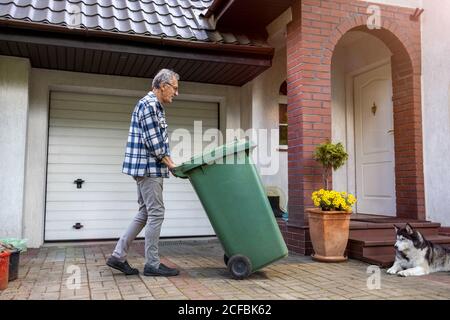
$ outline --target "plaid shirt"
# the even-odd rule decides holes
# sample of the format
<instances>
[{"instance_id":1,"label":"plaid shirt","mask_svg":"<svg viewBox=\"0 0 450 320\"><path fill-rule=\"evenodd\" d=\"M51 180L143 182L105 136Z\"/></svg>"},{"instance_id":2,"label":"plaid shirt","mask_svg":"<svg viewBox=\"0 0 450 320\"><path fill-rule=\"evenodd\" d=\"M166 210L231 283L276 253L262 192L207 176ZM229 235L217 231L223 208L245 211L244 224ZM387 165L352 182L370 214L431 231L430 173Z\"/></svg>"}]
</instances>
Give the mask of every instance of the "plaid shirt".
<instances>
[{"instance_id":1,"label":"plaid shirt","mask_svg":"<svg viewBox=\"0 0 450 320\"><path fill-rule=\"evenodd\" d=\"M122 172L132 176L169 177L169 172L167 166L160 161L165 157L170 155L168 132L164 109L157 99L156 95L151 91L137 103L132 114L125 156L123 164Z\"/></svg>"}]
</instances>

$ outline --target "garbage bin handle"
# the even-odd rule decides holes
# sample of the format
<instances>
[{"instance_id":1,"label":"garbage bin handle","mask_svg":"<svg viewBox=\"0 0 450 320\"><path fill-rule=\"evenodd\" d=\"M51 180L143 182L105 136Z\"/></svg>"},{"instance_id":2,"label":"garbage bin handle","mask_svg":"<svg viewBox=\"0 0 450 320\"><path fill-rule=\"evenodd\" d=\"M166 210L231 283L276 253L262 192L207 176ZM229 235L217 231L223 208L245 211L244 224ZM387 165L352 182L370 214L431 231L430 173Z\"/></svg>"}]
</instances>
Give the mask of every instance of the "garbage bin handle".
<instances>
[{"instance_id":1,"label":"garbage bin handle","mask_svg":"<svg viewBox=\"0 0 450 320\"><path fill-rule=\"evenodd\" d=\"M188 177L179 167L175 167L170 170L172 174L176 177L184 179L187 179Z\"/></svg>"}]
</instances>

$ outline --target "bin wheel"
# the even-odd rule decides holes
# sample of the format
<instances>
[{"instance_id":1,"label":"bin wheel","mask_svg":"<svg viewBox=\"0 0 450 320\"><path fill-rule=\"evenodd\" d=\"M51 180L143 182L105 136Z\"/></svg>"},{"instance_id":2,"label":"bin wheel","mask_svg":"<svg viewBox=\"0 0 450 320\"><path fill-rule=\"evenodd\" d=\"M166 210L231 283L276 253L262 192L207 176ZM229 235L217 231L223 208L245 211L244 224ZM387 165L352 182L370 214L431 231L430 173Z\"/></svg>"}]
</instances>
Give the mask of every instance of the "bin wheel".
<instances>
[{"instance_id":1,"label":"bin wheel","mask_svg":"<svg viewBox=\"0 0 450 320\"><path fill-rule=\"evenodd\" d=\"M225 254L224 253L223 259L226 266L228 265L229 257Z\"/></svg>"},{"instance_id":2,"label":"bin wheel","mask_svg":"<svg viewBox=\"0 0 450 320\"><path fill-rule=\"evenodd\" d=\"M230 272L234 279L240 280L245 278L249 276L251 272L252 268L252 266L250 260L246 256L240 255L233 255L229 260L227 265L228 267L229 272Z\"/></svg>"}]
</instances>

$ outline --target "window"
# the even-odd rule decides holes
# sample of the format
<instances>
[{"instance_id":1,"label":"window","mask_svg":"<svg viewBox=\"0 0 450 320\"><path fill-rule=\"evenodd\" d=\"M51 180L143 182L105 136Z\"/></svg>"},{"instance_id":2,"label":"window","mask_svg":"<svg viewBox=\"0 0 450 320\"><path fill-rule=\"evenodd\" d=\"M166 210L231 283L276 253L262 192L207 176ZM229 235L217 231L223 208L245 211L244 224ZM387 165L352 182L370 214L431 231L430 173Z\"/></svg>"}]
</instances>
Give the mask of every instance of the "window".
<instances>
[{"instance_id":1,"label":"window","mask_svg":"<svg viewBox=\"0 0 450 320\"><path fill-rule=\"evenodd\" d=\"M285 80L281 85L279 91L280 98L279 105L279 145L282 146L287 146L288 144L288 132L287 109L287 83Z\"/></svg>"},{"instance_id":2,"label":"window","mask_svg":"<svg viewBox=\"0 0 450 320\"><path fill-rule=\"evenodd\" d=\"M279 145L287 146L288 144L288 132L287 111L287 104L279 104Z\"/></svg>"}]
</instances>

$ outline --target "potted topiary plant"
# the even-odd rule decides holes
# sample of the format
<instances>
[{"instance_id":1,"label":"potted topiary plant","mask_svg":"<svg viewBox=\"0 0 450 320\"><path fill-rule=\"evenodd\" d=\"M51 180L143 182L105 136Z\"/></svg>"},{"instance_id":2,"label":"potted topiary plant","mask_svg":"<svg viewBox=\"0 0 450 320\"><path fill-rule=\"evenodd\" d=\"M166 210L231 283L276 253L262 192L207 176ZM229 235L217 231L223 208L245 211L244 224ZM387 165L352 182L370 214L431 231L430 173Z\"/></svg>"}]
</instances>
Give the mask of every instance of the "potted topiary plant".
<instances>
[{"instance_id":1,"label":"potted topiary plant","mask_svg":"<svg viewBox=\"0 0 450 320\"><path fill-rule=\"evenodd\" d=\"M356 202L356 198L352 195L345 192L339 192L332 190L328 190L328 177L332 169L336 170L344 164L348 157L341 143L334 144L327 142L318 146L314 154L314 159L320 162L324 168L323 176L325 189L321 189L312 193L312 199L316 208L307 209L309 225L310 236L314 250L313 259L324 262L337 262L346 261L348 257L344 256L348 240L349 232L350 217L352 210L352 205Z\"/></svg>"},{"instance_id":2,"label":"potted topiary plant","mask_svg":"<svg viewBox=\"0 0 450 320\"><path fill-rule=\"evenodd\" d=\"M324 169L323 174L324 187L327 191L329 186L328 178L330 173L332 169L336 170L344 165L345 161L348 159L348 155L345 150L341 143L334 144L330 142L326 142L317 146L314 155L314 159L322 165Z\"/></svg>"}]
</instances>

